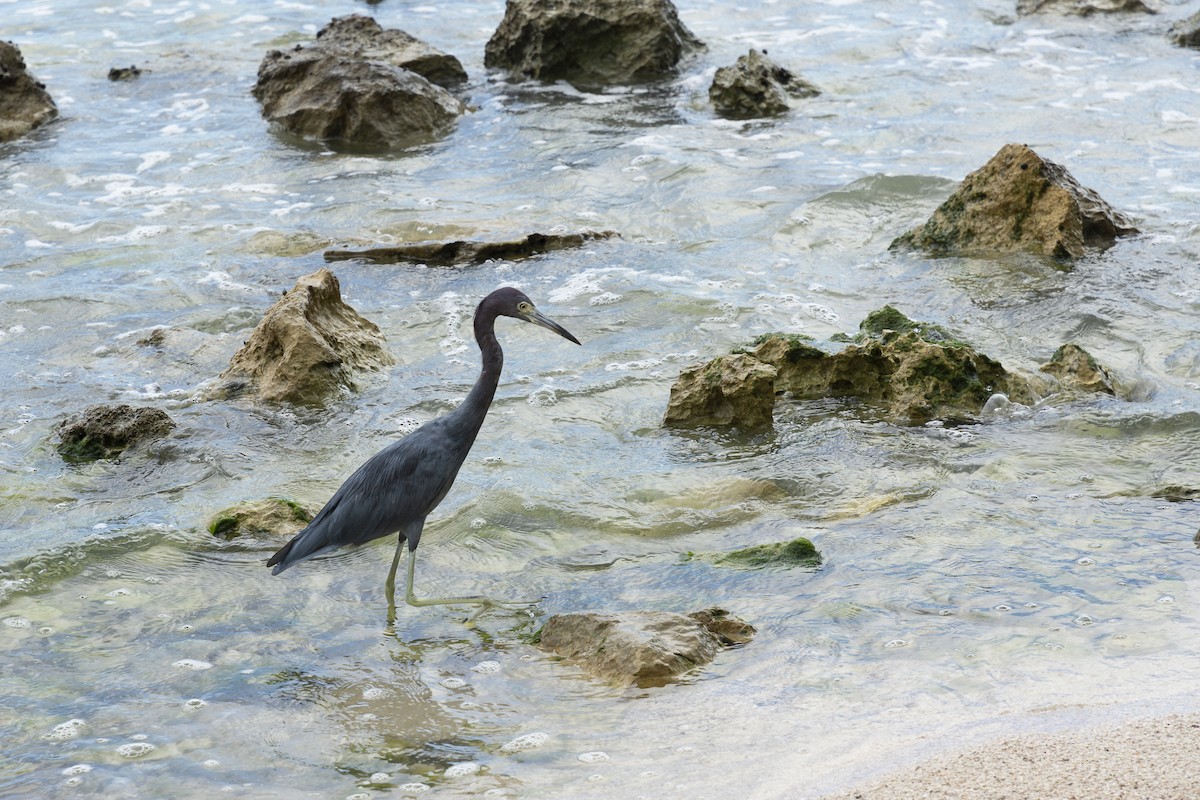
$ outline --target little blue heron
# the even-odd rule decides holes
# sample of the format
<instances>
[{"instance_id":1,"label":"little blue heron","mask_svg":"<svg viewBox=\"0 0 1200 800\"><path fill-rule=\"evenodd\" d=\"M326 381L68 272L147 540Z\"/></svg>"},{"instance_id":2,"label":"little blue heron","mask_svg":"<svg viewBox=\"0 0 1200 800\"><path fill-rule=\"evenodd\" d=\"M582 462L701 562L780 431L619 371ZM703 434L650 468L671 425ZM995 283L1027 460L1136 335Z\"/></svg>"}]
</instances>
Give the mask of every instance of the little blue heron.
<instances>
[{"instance_id":1,"label":"little blue heron","mask_svg":"<svg viewBox=\"0 0 1200 800\"><path fill-rule=\"evenodd\" d=\"M494 397L503 365L503 353L494 331L496 317L508 316L544 327L575 343L581 344L571 333L539 312L527 296L516 288L504 287L491 293L479 303L474 316L474 334L481 351L482 372L464 401L451 413L430 421L368 459L345 482L305 528L268 560L273 575L316 555L348 545L359 545L398 532L399 539L386 584L390 623L395 617L395 577L405 541L408 547L406 602L414 606L445 604L507 605L481 596L417 599L413 587L415 554L426 518L447 494L475 440Z\"/></svg>"}]
</instances>

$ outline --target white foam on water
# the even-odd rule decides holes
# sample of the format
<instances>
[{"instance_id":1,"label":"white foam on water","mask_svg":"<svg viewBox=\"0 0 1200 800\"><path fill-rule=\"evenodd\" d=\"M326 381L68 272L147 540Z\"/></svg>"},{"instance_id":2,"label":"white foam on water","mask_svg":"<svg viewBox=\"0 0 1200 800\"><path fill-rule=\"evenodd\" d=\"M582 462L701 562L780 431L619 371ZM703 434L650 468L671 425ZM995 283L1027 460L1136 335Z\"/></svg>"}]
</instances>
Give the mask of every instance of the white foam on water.
<instances>
[{"instance_id":1,"label":"white foam on water","mask_svg":"<svg viewBox=\"0 0 1200 800\"><path fill-rule=\"evenodd\" d=\"M508 754L527 751L539 748L549 741L549 735L543 732L534 732L517 737L501 746L500 751Z\"/></svg>"},{"instance_id":2,"label":"white foam on water","mask_svg":"<svg viewBox=\"0 0 1200 800\"><path fill-rule=\"evenodd\" d=\"M213 664L202 660L194 659L181 659L172 663L172 666L178 669L194 671L204 671L212 668Z\"/></svg>"},{"instance_id":3,"label":"white foam on water","mask_svg":"<svg viewBox=\"0 0 1200 800\"><path fill-rule=\"evenodd\" d=\"M476 762L460 762L445 769L444 776L447 778L455 778L473 775L480 773L482 769L482 765Z\"/></svg>"},{"instance_id":4,"label":"white foam on water","mask_svg":"<svg viewBox=\"0 0 1200 800\"><path fill-rule=\"evenodd\" d=\"M491 660L485 660L471 667L472 671L482 674L494 674L498 673L502 670L502 666L499 661Z\"/></svg>"},{"instance_id":5,"label":"white foam on water","mask_svg":"<svg viewBox=\"0 0 1200 800\"><path fill-rule=\"evenodd\" d=\"M155 745L145 742L138 741L124 744L117 747L116 750L117 754L128 759L135 759L144 757L156 749Z\"/></svg>"},{"instance_id":6,"label":"white foam on water","mask_svg":"<svg viewBox=\"0 0 1200 800\"><path fill-rule=\"evenodd\" d=\"M76 718L56 725L49 733L42 735L44 739L55 741L59 741L77 738L83 731L86 724L84 720Z\"/></svg>"}]
</instances>

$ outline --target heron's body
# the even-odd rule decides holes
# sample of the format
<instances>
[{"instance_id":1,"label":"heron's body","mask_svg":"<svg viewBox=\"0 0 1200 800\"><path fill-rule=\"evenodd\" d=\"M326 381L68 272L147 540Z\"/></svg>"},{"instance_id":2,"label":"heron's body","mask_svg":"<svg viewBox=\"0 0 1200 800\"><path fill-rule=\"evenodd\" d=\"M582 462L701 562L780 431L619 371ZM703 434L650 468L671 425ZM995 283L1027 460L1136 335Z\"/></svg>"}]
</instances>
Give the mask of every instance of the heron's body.
<instances>
[{"instance_id":1,"label":"heron's body","mask_svg":"<svg viewBox=\"0 0 1200 800\"><path fill-rule=\"evenodd\" d=\"M543 326L579 344L571 334L536 311L526 296L517 290L505 287L490 294L477 308L474 323L475 336L481 350L482 372L466 399L453 412L429 422L371 457L348 478L310 523L267 562L275 575L315 555L349 545L360 545L391 534L400 534L396 554L388 581L389 605L394 610L394 576L405 541L410 555L406 600L415 605L451 602L490 603L486 598L452 598L417 601L412 591L412 564L426 518L446 496L475 440L495 394L503 364L503 353L493 330L496 316L510 316Z\"/></svg>"}]
</instances>

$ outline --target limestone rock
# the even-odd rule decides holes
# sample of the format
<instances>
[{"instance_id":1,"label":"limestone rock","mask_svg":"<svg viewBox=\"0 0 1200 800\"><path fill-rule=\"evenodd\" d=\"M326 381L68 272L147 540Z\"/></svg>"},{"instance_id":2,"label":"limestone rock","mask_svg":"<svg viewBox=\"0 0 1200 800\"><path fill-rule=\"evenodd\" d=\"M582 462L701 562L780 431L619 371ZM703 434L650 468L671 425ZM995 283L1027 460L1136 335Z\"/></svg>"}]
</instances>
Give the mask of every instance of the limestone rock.
<instances>
[{"instance_id":1,"label":"limestone rock","mask_svg":"<svg viewBox=\"0 0 1200 800\"><path fill-rule=\"evenodd\" d=\"M323 268L298 280L295 286L270 308L242 348L237 352L220 378L228 383L249 382L255 385L258 399L271 402L318 403L344 387L355 389L355 374L382 369L395 364L377 327L341 300L339 281L329 270Z\"/></svg>"},{"instance_id":2,"label":"limestone rock","mask_svg":"<svg viewBox=\"0 0 1200 800\"><path fill-rule=\"evenodd\" d=\"M1172 43L1182 47L1200 48L1200 11L1185 19L1175 22L1168 31L1168 38Z\"/></svg>"},{"instance_id":3,"label":"limestone rock","mask_svg":"<svg viewBox=\"0 0 1200 800\"><path fill-rule=\"evenodd\" d=\"M760 430L771 426L775 401L776 368L768 365L751 355L741 353L722 356L704 364L685 369L672 387L663 425L679 427L716 426L736 426L748 431Z\"/></svg>"},{"instance_id":4,"label":"limestone rock","mask_svg":"<svg viewBox=\"0 0 1200 800\"><path fill-rule=\"evenodd\" d=\"M590 87L653 80L670 74L686 53L704 46L682 23L671 0L507 0L504 18L485 47L485 65L490 68L502 68L535 79L546 81L564 80L578 86Z\"/></svg>"},{"instance_id":5,"label":"limestone rock","mask_svg":"<svg viewBox=\"0 0 1200 800\"><path fill-rule=\"evenodd\" d=\"M247 535L267 534L272 536L289 537L302 530L313 517L316 512L286 498L272 497L263 500L241 503L219 513L210 520L208 527L210 533L228 540Z\"/></svg>"},{"instance_id":6,"label":"limestone rock","mask_svg":"<svg viewBox=\"0 0 1200 800\"><path fill-rule=\"evenodd\" d=\"M120 405L93 405L59 424L58 431L60 442L57 449L65 461L76 462L113 458L132 446L166 436L176 425L166 413L158 409Z\"/></svg>"},{"instance_id":7,"label":"limestone rock","mask_svg":"<svg viewBox=\"0 0 1200 800\"><path fill-rule=\"evenodd\" d=\"M747 55L741 56L734 65L718 69L709 90L709 97L719 115L733 119L745 119L779 115L790 110L789 97L798 98L812 97L821 94L817 88L778 64L759 51L752 48Z\"/></svg>"},{"instance_id":8,"label":"limestone rock","mask_svg":"<svg viewBox=\"0 0 1200 800\"><path fill-rule=\"evenodd\" d=\"M1115 243L1116 238L1138 232L1132 223L1092 191L1080 185L1063 167L1045 160L1025 145L1007 144L982 168L967 175L957 191L936 210L927 223L893 241L891 248L910 246L936 254L989 254L1016 251L1027 251L1059 259L1074 259L1084 255L1087 248L1105 249Z\"/></svg>"},{"instance_id":9,"label":"limestone rock","mask_svg":"<svg viewBox=\"0 0 1200 800\"><path fill-rule=\"evenodd\" d=\"M1052 12L1085 17L1097 14L1136 12L1154 14L1155 10L1140 0L1018 0L1016 8L1017 13L1022 16L1044 12Z\"/></svg>"},{"instance_id":10,"label":"limestone rock","mask_svg":"<svg viewBox=\"0 0 1200 800\"><path fill-rule=\"evenodd\" d=\"M1059 380L1060 384L1068 388L1090 393L1117 394L1118 381L1106 367L1099 365L1087 351L1072 343L1066 343L1058 348L1049 362L1040 367L1040 371L1052 375Z\"/></svg>"},{"instance_id":11,"label":"limestone rock","mask_svg":"<svg viewBox=\"0 0 1200 800\"><path fill-rule=\"evenodd\" d=\"M452 85L466 77L456 59L441 53L399 30L384 31L370 18L353 15L335 19L318 34L315 44L287 51L271 50L261 62L253 94L261 103L264 116L295 136L360 148L385 150L436 139L448 132L467 107L434 80Z\"/></svg>"},{"instance_id":12,"label":"limestone rock","mask_svg":"<svg viewBox=\"0 0 1200 800\"><path fill-rule=\"evenodd\" d=\"M56 118L58 114L57 107L42 83L38 82L27 70L19 48L11 42L0 41L0 142L11 141Z\"/></svg>"},{"instance_id":13,"label":"limestone rock","mask_svg":"<svg viewBox=\"0 0 1200 800\"><path fill-rule=\"evenodd\" d=\"M542 253L563 249L580 247L590 241L607 239L618 236L614 231L584 232L572 234L548 234L534 233L515 239L496 241L475 241L457 240L446 242L419 242L362 250L329 250L324 253L326 261L361 260L376 263L417 263L442 266L485 262L491 260L518 260Z\"/></svg>"},{"instance_id":14,"label":"limestone rock","mask_svg":"<svg viewBox=\"0 0 1200 800\"><path fill-rule=\"evenodd\" d=\"M621 613L575 612L551 616L541 631L539 646L575 663L594 677L621 685L662 686L682 674L710 662L725 644L743 643L753 636L754 628L718 608L690 615L658 611L638 611Z\"/></svg>"},{"instance_id":15,"label":"limestone rock","mask_svg":"<svg viewBox=\"0 0 1200 800\"><path fill-rule=\"evenodd\" d=\"M110 68L107 77L109 81L117 82L124 81L132 81L137 79L142 75L143 71L135 65L127 67L114 67Z\"/></svg>"}]
</instances>

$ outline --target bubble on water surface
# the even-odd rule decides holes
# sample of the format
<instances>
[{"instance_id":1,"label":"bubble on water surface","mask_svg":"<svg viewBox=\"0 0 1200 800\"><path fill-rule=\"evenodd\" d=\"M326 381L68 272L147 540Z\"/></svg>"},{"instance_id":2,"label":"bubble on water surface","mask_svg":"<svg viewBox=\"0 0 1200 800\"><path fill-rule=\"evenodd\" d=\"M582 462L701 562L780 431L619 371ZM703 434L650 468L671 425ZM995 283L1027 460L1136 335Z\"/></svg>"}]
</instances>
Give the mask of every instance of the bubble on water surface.
<instances>
[{"instance_id":1,"label":"bubble on water surface","mask_svg":"<svg viewBox=\"0 0 1200 800\"><path fill-rule=\"evenodd\" d=\"M616 304L622 299L621 295L610 292L604 292L592 297L589 301L589 305L594 306L602 306Z\"/></svg>"},{"instance_id":2,"label":"bubble on water surface","mask_svg":"<svg viewBox=\"0 0 1200 800\"><path fill-rule=\"evenodd\" d=\"M504 753L516 753L535 749L545 744L549 739L549 735L543 732L534 732L517 737L505 744L499 749Z\"/></svg>"},{"instance_id":3,"label":"bubble on water surface","mask_svg":"<svg viewBox=\"0 0 1200 800\"><path fill-rule=\"evenodd\" d=\"M72 776L84 774L91 771L93 768L91 764L83 763L76 764L63 769L62 774L66 776Z\"/></svg>"},{"instance_id":4,"label":"bubble on water surface","mask_svg":"<svg viewBox=\"0 0 1200 800\"><path fill-rule=\"evenodd\" d=\"M31 621L24 617L15 616L13 617L8 617L3 619L3 624L11 628L18 629L27 629L31 627Z\"/></svg>"},{"instance_id":5,"label":"bubble on water surface","mask_svg":"<svg viewBox=\"0 0 1200 800\"><path fill-rule=\"evenodd\" d=\"M392 777L389 773L383 772L377 772L371 774L366 781L371 784L381 784L389 782Z\"/></svg>"},{"instance_id":6,"label":"bubble on water surface","mask_svg":"<svg viewBox=\"0 0 1200 800\"><path fill-rule=\"evenodd\" d=\"M58 741L72 739L78 737L82 732L86 724L84 720L76 718L59 724L54 727L51 731L43 736L44 739Z\"/></svg>"},{"instance_id":7,"label":"bubble on water surface","mask_svg":"<svg viewBox=\"0 0 1200 800\"><path fill-rule=\"evenodd\" d=\"M112 590L106 593L105 597L113 597L128 596L132 594L131 590L124 588L120 588Z\"/></svg>"},{"instance_id":8,"label":"bubble on water surface","mask_svg":"<svg viewBox=\"0 0 1200 800\"><path fill-rule=\"evenodd\" d=\"M427 792L431 789L427 784L416 782L411 782L400 785L397 789L403 795L413 795L422 794Z\"/></svg>"},{"instance_id":9,"label":"bubble on water surface","mask_svg":"<svg viewBox=\"0 0 1200 800\"><path fill-rule=\"evenodd\" d=\"M602 751L591 751L589 752L582 753L577 756L578 760L584 763L594 763L607 762L611 760L610 756L606 753Z\"/></svg>"},{"instance_id":10,"label":"bubble on water surface","mask_svg":"<svg viewBox=\"0 0 1200 800\"><path fill-rule=\"evenodd\" d=\"M886 648L898 648L907 646L910 643L906 640L902 639L895 639L885 642L883 646Z\"/></svg>"},{"instance_id":11,"label":"bubble on water surface","mask_svg":"<svg viewBox=\"0 0 1200 800\"><path fill-rule=\"evenodd\" d=\"M1082 566L1091 566L1096 563L1094 559L1085 556L1080 558L1076 560L1076 564Z\"/></svg>"},{"instance_id":12,"label":"bubble on water surface","mask_svg":"<svg viewBox=\"0 0 1200 800\"><path fill-rule=\"evenodd\" d=\"M193 710L197 710L202 708L207 704L204 700L197 698L193 698L188 700L183 704L186 709Z\"/></svg>"},{"instance_id":13,"label":"bubble on water surface","mask_svg":"<svg viewBox=\"0 0 1200 800\"><path fill-rule=\"evenodd\" d=\"M445 688L455 690L465 687L467 683L464 679L457 677L446 677L439 684Z\"/></svg>"},{"instance_id":14,"label":"bubble on water surface","mask_svg":"<svg viewBox=\"0 0 1200 800\"><path fill-rule=\"evenodd\" d=\"M528 395L527 402L534 407L549 407L554 405L558 402L557 393L552 387L541 387Z\"/></svg>"},{"instance_id":15,"label":"bubble on water surface","mask_svg":"<svg viewBox=\"0 0 1200 800\"><path fill-rule=\"evenodd\" d=\"M483 674L491 674L500 673L502 666L499 661L491 660L485 660L471 667L472 671Z\"/></svg>"},{"instance_id":16,"label":"bubble on water surface","mask_svg":"<svg viewBox=\"0 0 1200 800\"><path fill-rule=\"evenodd\" d=\"M1168 595L1163 595L1155 601L1159 604L1166 605L1175 604L1175 597Z\"/></svg>"},{"instance_id":17,"label":"bubble on water surface","mask_svg":"<svg viewBox=\"0 0 1200 800\"><path fill-rule=\"evenodd\" d=\"M448 778L455 778L478 774L482 769L482 765L476 762L460 762L449 767L445 770L444 776Z\"/></svg>"},{"instance_id":18,"label":"bubble on water surface","mask_svg":"<svg viewBox=\"0 0 1200 800\"><path fill-rule=\"evenodd\" d=\"M121 745L116 748L117 754L125 758L132 759L142 758L155 750L155 745L145 742L133 742Z\"/></svg>"},{"instance_id":19,"label":"bubble on water surface","mask_svg":"<svg viewBox=\"0 0 1200 800\"><path fill-rule=\"evenodd\" d=\"M1079 626L1089 626L1095 623L1097 621L1089 615L1084 614L1074 619L1074 623Z\"/></svg>"},{"instance_id":20,"label":"bubble on water surface","mask_svg":"<svg viewBox=\"0 0 1200 800\"><path fill-rule=\"evenodd\" d=\"M172 666L178 669L197 671L201 671L209 669L214 666L210 663L202 660L194 659L181 659L173 662Z\"/></svg>"},{"instance_id":21,"label":"bubble on water surface","mask_svg":"<svg viewBox=\"0 0 1200 800\"><path fill-rule=\"evenodd\" d=\"M369 700L381 699L391 696L391 691L383 687L369 686L363 689L362 695L364 699Z\"/></svg>"}]
</instances>

